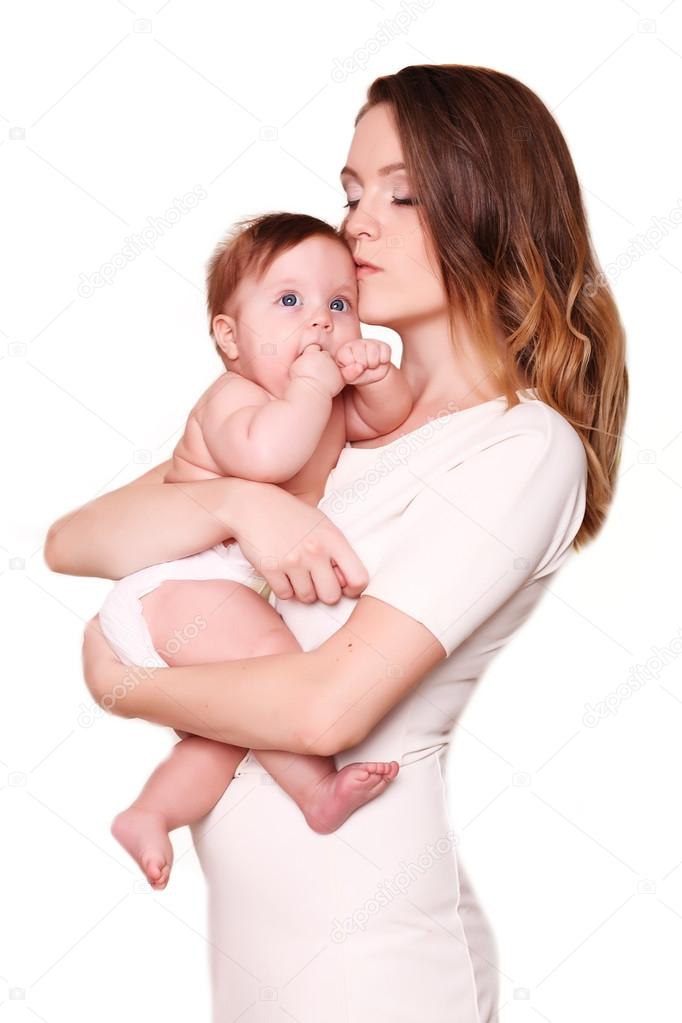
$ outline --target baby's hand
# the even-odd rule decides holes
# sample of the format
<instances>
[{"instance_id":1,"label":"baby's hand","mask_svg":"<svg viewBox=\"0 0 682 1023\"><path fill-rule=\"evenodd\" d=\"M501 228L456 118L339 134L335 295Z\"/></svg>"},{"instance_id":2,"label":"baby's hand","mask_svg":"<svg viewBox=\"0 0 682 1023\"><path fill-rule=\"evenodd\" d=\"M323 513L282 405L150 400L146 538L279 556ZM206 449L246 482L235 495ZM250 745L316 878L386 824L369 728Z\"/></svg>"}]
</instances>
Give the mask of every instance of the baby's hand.
<instances>
[{"instance_id":1,"label":"baby's hand","mask_svg":"<svg viewBox=\"0 0 682 1023\"><path fill-rule=\"evenodd\" d=\"M289 371L290 378L301 377L305 378L319 390L326 395L333 397L343 389L345 382L330 353L316 344L310 344L304 351L292 364Z\"/></svg>"},{"instance_id":2,"label":"baby's hand","mask_svg":"<svg viewBox=\"0 0 682 1023\"><path fill-rule=\"evenodd\" d=\"M391 349L387 343L379 341L361 338L357 340L344 343L335 353L335 358L337 365L346 384L361 385L372 383L382 380L387 374L391 366Z\"/></svg>"}]
</instances>

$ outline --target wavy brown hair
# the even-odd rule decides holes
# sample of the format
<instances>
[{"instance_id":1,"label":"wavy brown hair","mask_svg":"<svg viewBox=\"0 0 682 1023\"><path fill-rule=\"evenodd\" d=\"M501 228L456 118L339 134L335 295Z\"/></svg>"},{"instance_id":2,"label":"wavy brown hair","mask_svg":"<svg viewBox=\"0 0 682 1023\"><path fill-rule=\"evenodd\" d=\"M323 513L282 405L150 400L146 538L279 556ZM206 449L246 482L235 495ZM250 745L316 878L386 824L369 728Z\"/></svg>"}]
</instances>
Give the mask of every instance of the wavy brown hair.
<instances>
[{"instance_id":1,"label":"wavy brown hair","mask_svg":"<svg viewBox=\"0 0 682 1023\"><path fill-rule=\"evenodd\" d=\"M513 77L485 67L443 64L407 66L395 74L378 77L371 85L354 124L374 105L385 102L391 105L420 219L439 262L450 309L461 309L510 408L519 403L514 380L515 372L574 427L584 443L588 467L585 517L573 544L576 550L595 537L604 522L614 491L628 398L624 329L613 297L594 252L575 168L563 135L548 109L535 93ZM501 364L495 340L495 326L505 331L509 366Z\"/></svg>"}]
</instances>

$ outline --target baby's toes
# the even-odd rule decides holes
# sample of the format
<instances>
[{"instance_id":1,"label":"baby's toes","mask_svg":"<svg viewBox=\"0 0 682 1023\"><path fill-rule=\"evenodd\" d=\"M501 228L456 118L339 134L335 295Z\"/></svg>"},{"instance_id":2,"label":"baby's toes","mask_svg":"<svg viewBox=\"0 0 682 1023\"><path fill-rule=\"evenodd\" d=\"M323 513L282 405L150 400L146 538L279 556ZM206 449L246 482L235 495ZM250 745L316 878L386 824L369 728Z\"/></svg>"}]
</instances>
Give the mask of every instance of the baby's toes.
<instances>
[{"instance_id":1,"label":"baby's toes","mask_svg":"<svg viewBox=\"0 0 682 1023\"><path fill-rule=\"evenodd\" d=\"M164 862L158 855L153 854L142 858L142 866L148 880L151 884L155 884L161 878Z\"/></svg>"},{"instance_id":2,"label":"baby's toes","mask_svg":"<svg viewBox=\"0 0 682 1023\"><path fill-rule=\"evenodd\" d=\"M164 866L162 869L158 880L154 883L153 887L157 890L163 890L166 886L168 882L169 876L169 870L168 866Z\"/></svg>"}]
</instances>

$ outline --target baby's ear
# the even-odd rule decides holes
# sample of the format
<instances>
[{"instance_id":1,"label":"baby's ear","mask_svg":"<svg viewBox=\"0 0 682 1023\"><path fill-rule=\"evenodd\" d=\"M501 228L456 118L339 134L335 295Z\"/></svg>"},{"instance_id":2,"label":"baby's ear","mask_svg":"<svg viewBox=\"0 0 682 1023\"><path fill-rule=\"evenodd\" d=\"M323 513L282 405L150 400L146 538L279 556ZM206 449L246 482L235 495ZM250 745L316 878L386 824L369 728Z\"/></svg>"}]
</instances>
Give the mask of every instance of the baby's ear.
<instances>
[{"instance_id":1,"label":"baby's ear","mask_svg":"<svg viewBox=\"0 0 682 1023\"><path fill-rule=\"evenodd\" d=\"M237 342L236 322L234 318L226 314L219 314L214 317L212 324L213 335L217 345L223 354L229 359L234 360L238 358L239 352Z\"/></svg>"}]
</instances>

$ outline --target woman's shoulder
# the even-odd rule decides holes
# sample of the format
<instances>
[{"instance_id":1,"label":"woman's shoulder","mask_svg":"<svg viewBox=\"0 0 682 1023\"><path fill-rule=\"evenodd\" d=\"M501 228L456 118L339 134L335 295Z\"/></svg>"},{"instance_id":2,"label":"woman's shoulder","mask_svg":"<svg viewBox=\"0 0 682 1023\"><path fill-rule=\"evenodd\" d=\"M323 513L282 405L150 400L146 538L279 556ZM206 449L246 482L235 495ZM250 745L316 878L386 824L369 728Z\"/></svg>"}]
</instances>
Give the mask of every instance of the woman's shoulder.
<instances>
[{"instance_id":1,"label":"woman's shoulder","mask_svg":"<svg viewBox=\"0 0 682 1023\"><path fill-rule=\"evenodd\" d=\"M456 428L452 437L443 436L443 443L438 445L438 459L434 469L444 488L450 487L459 494L465 487L477 492L480 503L489 502L493 508L503 493L517 492L520 497L532 491L534 497L545 495L553 500L585 492L588 466L585 448L579 433L558 410L534 396L524 392L518 404L510 408L502 400L481 411L481 416L473 415Z\"/></svg>"},{"instance_id":2,"label":"woman's shoulder","mask_svg":"<svg viewBox=\"0 0 682 1023\"><path fill-rule=\"evenodd\" d=\"M520 403L510 408L504 408L501 414L482 423L474 446L480 450L495 445L502 445L510 470L520 463L525 463L530 458L561 465L566 473L572 472L585 473L587 468L587 458L584 445L580 435L567 418L556 409L538 398L531 392L522 392Z\"/></svg>"},{"instance_id":3,"label":"woman's shoulder","mask_svg":"<svg viewBox=\"0 0 682 1023\"><path fill-rule=\"evenodd\" d=\"M542 444L549 455L562 461L566 468L572 467L580 471L587 470L587 458L584 443L579 433L564 415L555 408L538 398L530 398L507 410L503 418L509 428L519 435L526 435L536 443Z\"/></svg>"}]
</instances>

